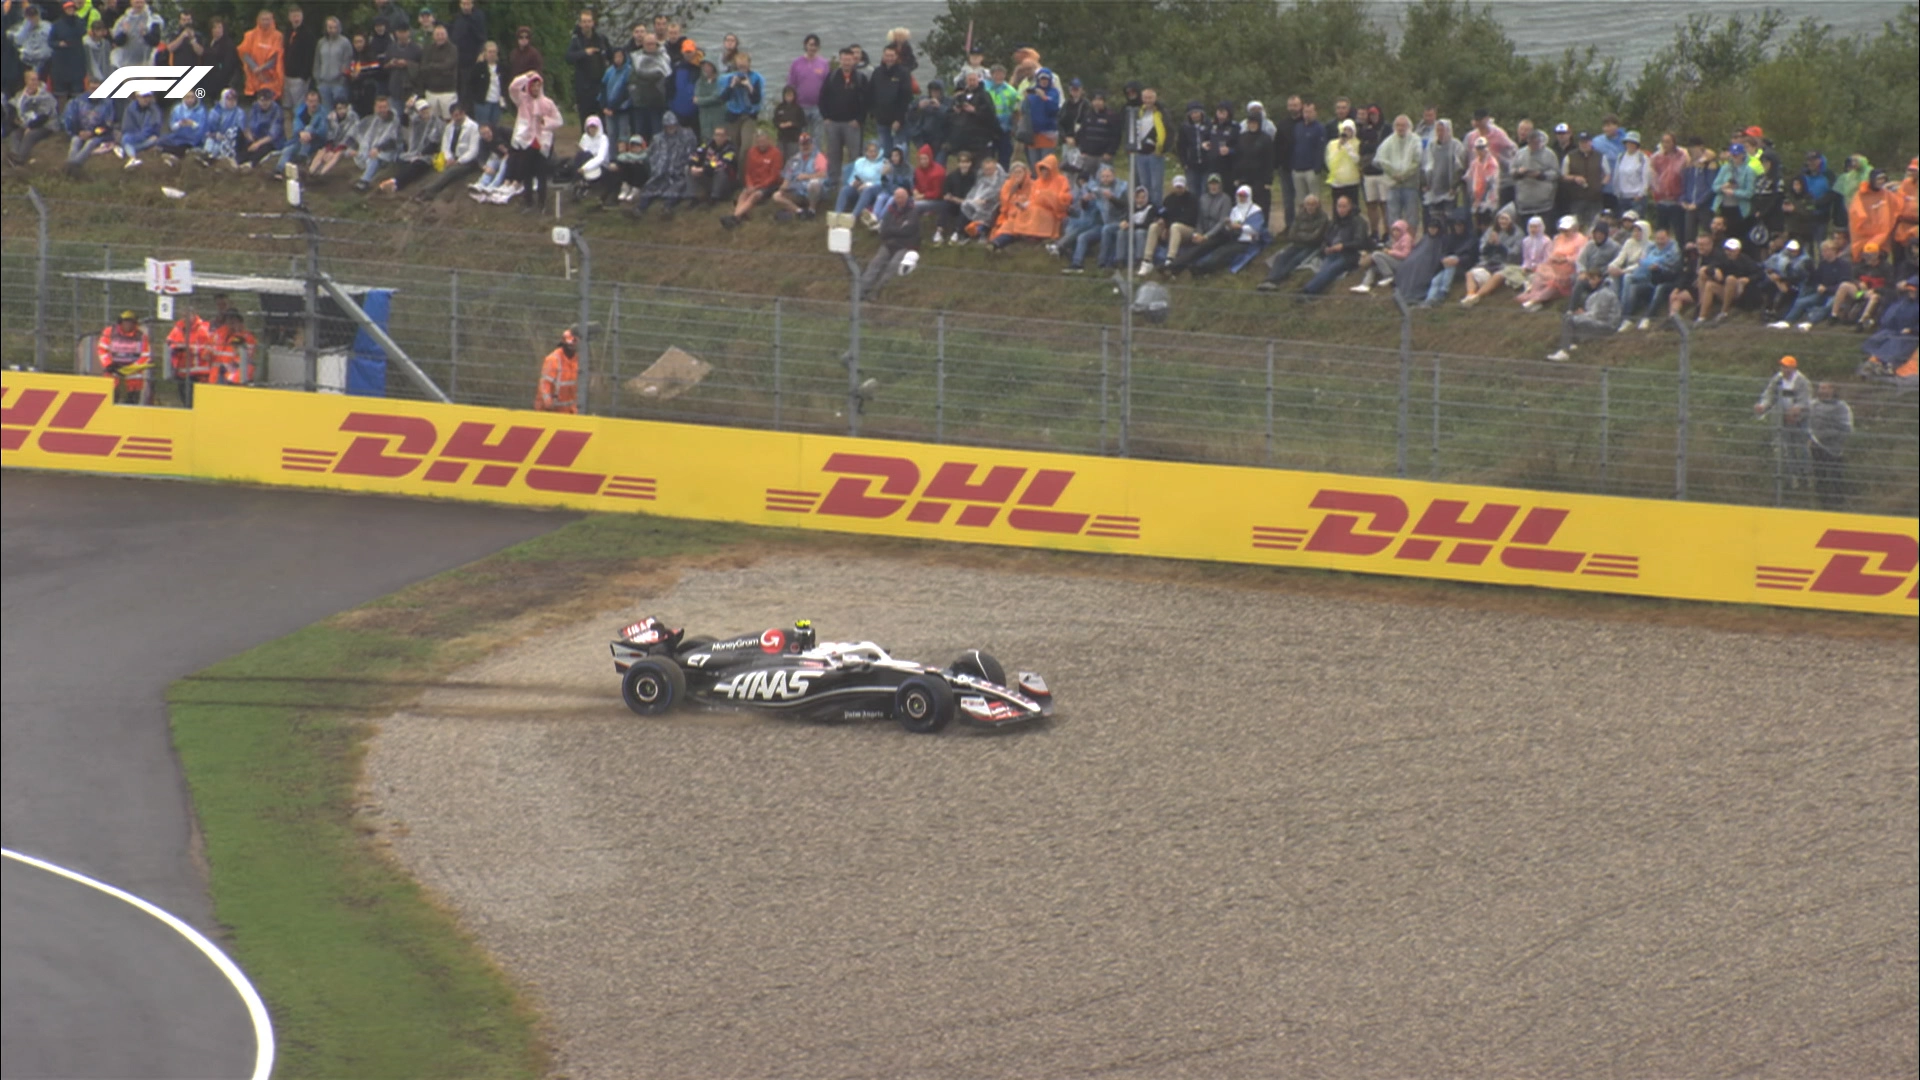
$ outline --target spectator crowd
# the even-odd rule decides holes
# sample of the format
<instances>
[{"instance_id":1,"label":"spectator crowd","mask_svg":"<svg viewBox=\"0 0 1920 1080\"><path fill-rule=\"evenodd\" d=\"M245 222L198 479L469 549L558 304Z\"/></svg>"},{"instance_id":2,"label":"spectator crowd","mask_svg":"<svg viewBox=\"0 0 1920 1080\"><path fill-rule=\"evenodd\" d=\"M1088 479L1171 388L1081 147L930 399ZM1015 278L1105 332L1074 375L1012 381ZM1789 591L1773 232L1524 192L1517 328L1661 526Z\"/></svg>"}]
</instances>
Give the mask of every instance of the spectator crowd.
<instances>
[{"instance_id":1,"label":"spectator crowd","mask_svg":"<svg viewBox=\"0 0 1920 1080\"><path fill-rule=\"evenodd\" d=\"M763 75L745 45L728 33L709 52L669 17L610 27L583 9L562 57L543 56L529 27L494 27L476 0L417 8L378 0L366 25L346 26L325 7L261 10L246 28L158 15L146 0L5 1L7 157L25 167L41 143L55 139L67 169L212 166L319 178L344 166L356 191L545 207L554 184L570 185L578 199L638 216L707 206L729 230L763 208L780 222L848 212L881 239L865 279L873 292L930 246L1043 247L1073 275L1093 266L1161 278L1251 273L1262 291L1396 293L1410 305L1515 303L1525 311L1562 310L1564 360L1584 342L1681 318L1705 325L1743 316L1780 332L1836 323L1869 332L1863 374L1913 385L1918 158L1897 177L1854 152L1835 164L1817 150L1789 163L1758 125L1723 134L1626 131L1615 117L1517 119L1510 130L1483 108L1458 127L1432 106L1390 116L1381 105L1276 95L1274 101L1161 103L1153 86L1088 87L1024 47L1003 58L976 52L945 78L918 61L908 29L893 29L876 57L854 44L830 54L809 34L781 77ZM143 92L122 103L87 97L118 66L153 63L210 65L199 94L172 103ZM571 90L572 125L548 87L554 79Z\"/></svg>"}]
</instances>

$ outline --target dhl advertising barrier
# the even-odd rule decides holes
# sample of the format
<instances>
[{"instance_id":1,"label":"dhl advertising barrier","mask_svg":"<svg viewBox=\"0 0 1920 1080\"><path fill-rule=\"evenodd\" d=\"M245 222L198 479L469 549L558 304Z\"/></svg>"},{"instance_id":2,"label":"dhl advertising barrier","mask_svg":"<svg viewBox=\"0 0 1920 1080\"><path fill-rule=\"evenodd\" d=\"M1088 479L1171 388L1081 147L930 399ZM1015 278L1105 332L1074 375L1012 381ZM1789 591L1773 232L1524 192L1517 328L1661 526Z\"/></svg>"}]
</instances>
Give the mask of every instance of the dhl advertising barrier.
<instances>
[{"instance_id":1,"label":"dhl advertising barrier","mask_svg":"<svg viewBox=\"0 0 1920 1080\"><path fill-rule=\"evenodd\" d=\"M667 516L1067 550L1286 566L1711 601L1742 602L1911 616L1920 612L1916 521L1858 515L1553 493L1270 470L868 440L213 386L199 388L193 410L113 406L104 378L5 373L3 464L6 466L177 476L604 511L638 510Z\"/></svg>"}]
</instances>

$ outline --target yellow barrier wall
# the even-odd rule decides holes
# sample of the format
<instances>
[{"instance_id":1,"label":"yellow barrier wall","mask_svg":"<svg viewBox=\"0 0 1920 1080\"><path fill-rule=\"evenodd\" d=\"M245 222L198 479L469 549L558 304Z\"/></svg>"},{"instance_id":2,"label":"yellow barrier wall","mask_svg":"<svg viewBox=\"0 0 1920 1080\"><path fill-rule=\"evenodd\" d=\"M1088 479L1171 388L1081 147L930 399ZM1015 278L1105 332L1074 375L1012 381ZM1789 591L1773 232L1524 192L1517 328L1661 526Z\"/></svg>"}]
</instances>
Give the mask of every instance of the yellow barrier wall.
<instances>
[{"instance_id":1,"label":"yellow barrier wall","mask_svg":"<svg viewBox=\"0 0 1920 1080\"><path fill-rule=\"evenodd\" d=\"M670 516L1031 547L1275 565L1712 601L1743 602L1912 616L1920 613L1916 521L1859 515L1551 493L1283 471L892 442L222 387L201 388L193 411L112 406L104 378L5 373L4 465L179 476L605 511L638 510Z\"/></svg>"}]
</instances>

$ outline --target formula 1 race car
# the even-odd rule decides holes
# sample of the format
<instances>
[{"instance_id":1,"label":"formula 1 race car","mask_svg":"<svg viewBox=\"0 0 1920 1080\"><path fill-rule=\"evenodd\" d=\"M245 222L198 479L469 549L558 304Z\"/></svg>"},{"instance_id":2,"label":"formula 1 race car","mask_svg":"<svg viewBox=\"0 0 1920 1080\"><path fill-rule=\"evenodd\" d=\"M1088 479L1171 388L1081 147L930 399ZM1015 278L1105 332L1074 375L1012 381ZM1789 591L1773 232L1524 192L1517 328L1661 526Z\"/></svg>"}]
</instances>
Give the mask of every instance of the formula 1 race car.
<instances>
[{"instance_id":1,"label":"formula 1 race car","mask_svg":"<svg viewBox=\"0 0 1920 1080\"><path fill-rule=\"evenodd\" d=\"M657 618L648 617L621 629L610 647L627 706L639 716L660 715L688 702L725 707L750 707L815 719L896 719L908 732L937 733L956 718L977 727L998 728L1052 715L1052 695L1041 676L1021 671L1011 683L997 660L978 649L968 650L945 669L897 659L874 642L816 644L812 624L802 619L790 631L777 628L720 639L684 636L684 630L670 629Z\"/></svg>"}]
</instances>

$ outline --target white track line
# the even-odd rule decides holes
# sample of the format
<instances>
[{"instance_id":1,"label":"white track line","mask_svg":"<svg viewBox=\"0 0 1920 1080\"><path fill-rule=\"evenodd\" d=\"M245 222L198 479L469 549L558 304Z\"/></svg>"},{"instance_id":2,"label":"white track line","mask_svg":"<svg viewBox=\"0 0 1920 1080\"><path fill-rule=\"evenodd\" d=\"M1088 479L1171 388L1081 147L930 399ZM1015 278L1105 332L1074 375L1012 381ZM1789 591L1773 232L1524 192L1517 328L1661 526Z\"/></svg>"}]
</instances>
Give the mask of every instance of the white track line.
<instances>
[{"instance_id":1,"label":"white track line","mask_svg":"<svg viewBox=\"0 0 1920 1080\"><path fill-rule=\"evenodd\" d=\"M255 1032L257 1049L252 1080L269 1080L274 1062L275 1048L271 1021L263 1000L238 966L216 945L184 921L144 899L118 888L49 862L0 847L0 855L88 886L121 900L154 917L184 937L209 959L229 981L246 1006Z\"/></svg>"}]
</instances>

